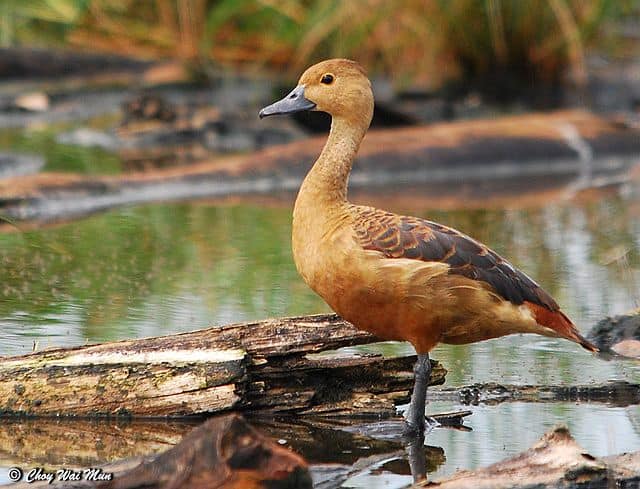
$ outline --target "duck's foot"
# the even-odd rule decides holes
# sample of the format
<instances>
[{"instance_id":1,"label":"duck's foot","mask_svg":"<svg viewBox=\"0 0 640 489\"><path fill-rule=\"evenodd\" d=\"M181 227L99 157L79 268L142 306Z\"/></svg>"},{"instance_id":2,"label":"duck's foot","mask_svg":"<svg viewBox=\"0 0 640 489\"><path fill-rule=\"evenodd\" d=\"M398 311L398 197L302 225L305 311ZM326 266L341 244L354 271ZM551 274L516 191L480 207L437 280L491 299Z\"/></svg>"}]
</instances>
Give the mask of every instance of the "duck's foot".
<instances>
[{"instance_id":1,"label":"duck's foot","mask_svg":"<svg viewBox=\"0 0 640 489\"><path fill-rule=\"evenodd\" d=\"M422 426L416 425L406 420L405 421L402 433L403 438L408 439L412 439L424 435L425 426L423 424Z\"/></svg>"},{"instance_id":2,"label":"duck's foot","mask_svg":"<svg viewBox=\"0 0 640 489\"><path fill-rule=\"evenodd\" d=\"M404 426L402 434L405 439L410 439L418 437L423 436L431 431L436 427L441 424L434 418L426 416L421 421L418 425L415 424L406 419L405 418Z\"/></svg>"}]
</instances>

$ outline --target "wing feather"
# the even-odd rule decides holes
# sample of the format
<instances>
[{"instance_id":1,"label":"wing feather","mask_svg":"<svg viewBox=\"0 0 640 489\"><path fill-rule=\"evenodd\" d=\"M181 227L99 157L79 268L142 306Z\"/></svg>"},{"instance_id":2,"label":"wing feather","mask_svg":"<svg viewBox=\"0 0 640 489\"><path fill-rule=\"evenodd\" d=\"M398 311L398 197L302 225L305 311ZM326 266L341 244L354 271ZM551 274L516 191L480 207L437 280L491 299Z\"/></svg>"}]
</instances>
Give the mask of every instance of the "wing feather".
<instances>
[{"instance_id":1,"label":"wing feather","mask_svg":"<svg viewBox=\"0 0 640 489\"><path fill-rule=\"evenodd\" d=\"M533 280L492 250L470 237L456 230L428 220L414 217L402 216L371 208L354 207L358 215L355 224L356 233L361 245L364 249L382 252L387 258L406 258L427 261L443 262L449 265L449 273L460 275L489 284L499 296L517 305L527 302L541 306L551 311L559 311L559 307L552 297Z\"/></svg>"}]
</instances>

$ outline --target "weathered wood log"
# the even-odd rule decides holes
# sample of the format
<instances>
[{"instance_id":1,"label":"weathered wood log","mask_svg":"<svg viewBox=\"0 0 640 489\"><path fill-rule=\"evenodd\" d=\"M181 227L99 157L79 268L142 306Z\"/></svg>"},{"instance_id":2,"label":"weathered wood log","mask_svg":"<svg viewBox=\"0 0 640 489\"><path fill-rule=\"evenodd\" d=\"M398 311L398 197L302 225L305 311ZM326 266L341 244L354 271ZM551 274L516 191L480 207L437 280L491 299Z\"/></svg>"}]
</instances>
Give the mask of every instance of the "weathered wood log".
<instances>
[{"instance_id":1,"label":"weathered wood log","mask_svg":"<svg viewBox=\"0 0 640 489\"><path fill-rule=\"evenodd\" d=\"M43 79L58 80L66 77L81 76L86 78L96 74L109 74L125 72L134 73L139 77L141 71L150 66L151 62L124 56L111 55L47 49L16 47L3 48L0 51L0 78L24 81L31 79Z\"/></svg>"},{"instance_id":2,"label":"weathered wood log","mask_svg":"<svg viewBox=\"0 0 640 489\"><path fill-rule=\"evenodd\" d=\"M595 185L599 179L606 182L623 178L640 150L640 131L588 113L575 111L550 114L532 114L489 120L469 121L408 128L371 131L363 142L351 180L351 189L370 188L391 183L398 185L420 185L420 194L436 199L463 197L466 205L475 200L485 205L487 197L497 194L509 198L542 191L550 192L549 176L553 176L554 191L558 198L566 196L566 185L576 182L583 186ZM43 174L0 181L0 214L15 220L51 220L78 216L120 205L150 201L201 198L222 198L232 196L295 191L325 142L325 135L241 156L218 159L186 167L116 176L94 177L75 175ZM575 148L589 147L588 158Z\"/></svg>"},{"instance_id":3,"label":"weathered wood log","mask_svg":"<svg viewBox=\"0 0 640 489\"><path fill-rule=\"evenodd\" d=\"M498 404L504 402L558 402L567 401L574 402L578 401L604 403L614 406L621 407L640 404L640 384L623 381L612 381L607 383L595 385L562 386L550 385L506 385L495 383L474 384L468 386L452 388L444 388L430 391L430 399L453 400L466 405L489 404Z\"/></svg>"},{"instance_id":4,"label":"weathered wood log","mask_svg":"<svg viewBox=\"0 0 640 489\"><path fill-rule=\"evenodd\" d=\"M394 415L396 404L407 402L413 379L412 367L416 357L387 358L377 355L310 355L322 351L378 341L372 335L358 330L335 315L312 316L277 319L212 328L183 334L71 348L57 348L27 355L0 359L0 416L181 416L218 412L231 409L279 412L296 412L309 415L386 417ZM433 361L432 384L443 384L446 370Z\"/></svg>"},{"instance_id":5,"label":"weathered wood log","mask_svg":"<svg viewBox=\"0 0 640 489\"><path fill-rule=\"evenodd\" d=\"M566 427L559 427L547 433L530 449L520 454L487 467L472 471L461 471L448 478L430 482L426 481L416 484L413 488L428 487L443 489L515 489L550 488L577 489L581 488L598 489L607 489L612 487L631 488L640 487L640 452L600 458L594 457L577 444Z\"/></svg>"}]
</instances>

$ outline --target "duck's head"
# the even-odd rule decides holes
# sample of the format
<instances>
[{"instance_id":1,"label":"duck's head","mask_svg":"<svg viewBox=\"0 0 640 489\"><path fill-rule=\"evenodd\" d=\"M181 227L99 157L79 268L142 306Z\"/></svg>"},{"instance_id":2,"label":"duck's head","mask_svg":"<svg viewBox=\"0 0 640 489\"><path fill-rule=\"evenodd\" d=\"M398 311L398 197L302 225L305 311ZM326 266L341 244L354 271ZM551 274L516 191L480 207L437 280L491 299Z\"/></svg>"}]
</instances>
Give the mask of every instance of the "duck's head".
<instances>
[{"instance_id":1,"label":"duck's head","mask_svg":"<svg viewBox=\"0 0 640 489\"><path fill-rule=\"evenodd\" d=\"M272 115L288 114L308 110L313 110L327 112L334 118L339 118L354 122L359 121L369 124L373 110L373 96L370 82L364 70L357 62L346 59L330 59L309 67L301 76L296 87L284 98L262 109L259 114L260 118Z\"/></svg>"}]
</instances>

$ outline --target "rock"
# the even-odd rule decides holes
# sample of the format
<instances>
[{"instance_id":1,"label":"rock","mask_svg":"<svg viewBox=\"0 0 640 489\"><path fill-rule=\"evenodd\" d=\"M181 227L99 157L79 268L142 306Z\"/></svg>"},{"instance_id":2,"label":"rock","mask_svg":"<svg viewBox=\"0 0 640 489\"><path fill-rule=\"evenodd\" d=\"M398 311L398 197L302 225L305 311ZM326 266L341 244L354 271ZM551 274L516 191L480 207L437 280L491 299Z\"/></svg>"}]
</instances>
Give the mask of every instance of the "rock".
<instances>
[{"instance_id":1,"label":"rock","mask_svg":"<svg viewBox=\"0 0 640 489\"><path fill-rule=\"evenodd\" d=\"M612 346L611 350L620 355L635 358L640 358L640 340L622 340L621 342L617 343Z\"/></svg>"},{"instance_id":2,"label":"rock","mask_svg":"<svg viewBox=\"0 0 640 489\"><path fill-rule=\"evenodd\" d=\"M588 338L593 342L603 351L615 352L620 355L632 357L636 358L640 358L640 308L625 314L605 318L598 322L588 334Z\"/></svg>"}]
</instances>

